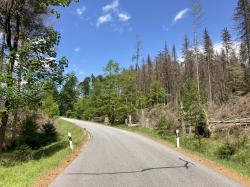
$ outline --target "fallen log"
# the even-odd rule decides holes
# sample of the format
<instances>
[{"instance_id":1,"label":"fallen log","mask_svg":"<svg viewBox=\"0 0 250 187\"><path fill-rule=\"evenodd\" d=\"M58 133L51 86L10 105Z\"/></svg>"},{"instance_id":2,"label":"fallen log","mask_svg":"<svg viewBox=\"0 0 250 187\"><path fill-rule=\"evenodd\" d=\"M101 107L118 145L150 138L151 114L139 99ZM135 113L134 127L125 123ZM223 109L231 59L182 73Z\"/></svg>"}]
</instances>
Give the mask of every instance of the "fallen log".
<instances>
[{"instance_id":1,"label":"fallen log","mask_svg":"<svg viewBox=\"0 0 250 187\"><path fill-rule=\"evenodd\" d=\"M249 128L250 126L250 120L248 119L234 119L236 120L218 121L209 121L209 128L210 128L212 132L225 131L232 129L239 128Z\"/></svg>"},{"instance_id":2,"label":"fallen log","mask_svg":"<svg viewBox=\"0 0 250 187\"><path fill-rule=\"evenodd\" d=\"M210 121L208 122L213 124L214 122L215 124L218 123L243 123L250 124L250 121L242 121L238 120L240 121Z\"/></svg>"}]
</instances>

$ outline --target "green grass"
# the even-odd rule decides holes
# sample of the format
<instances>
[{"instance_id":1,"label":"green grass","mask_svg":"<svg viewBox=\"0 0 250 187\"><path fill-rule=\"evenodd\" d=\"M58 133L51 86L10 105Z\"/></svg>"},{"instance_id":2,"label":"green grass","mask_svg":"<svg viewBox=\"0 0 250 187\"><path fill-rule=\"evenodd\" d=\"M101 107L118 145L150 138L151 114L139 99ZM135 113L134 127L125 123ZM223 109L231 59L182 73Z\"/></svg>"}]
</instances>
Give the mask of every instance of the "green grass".
<instances>
[{"instance_id":1,"label":"green grass","mask_svg":"<svg viewBox=\"0 0 250 187\"><path fill-rule=\"evenodd\" d=\"M201 142L202 148L200 148L199 143L199 141L195 138L193 134L190 135L181 135L180 138L180 144L182 148L202 157L213 161L219 165L223 167L228 168L236 172L241 174L249 179L250 179L250 155L249 157L250 149L250 141L249 139L244 147L245 148L243 148L239 150L243 153L241 154L237 153L228 160L224 159L219 159L217 155L217 151L220 146L224 143L226 138L222 136L223 137L203 138L202 138ZM114 127L134 132L159 139L164 140L169 143L173 145L177 144L176 143L176 137L174 133L170 132L163 136L159 135L156 130L147 128L139 127L129 127L125 125L119 125ZM243 158L247 159L246 160L244 164L243 164L241 160Z\"/></svg>"},{"instance_id":2,"label":"green grass","mask_svg":"<svg viewBox=\"0 0 250 187\"><path fill-rule=\"evenodd\" d=\"M175 138L176 136L172 133L168 133L168 135L166 136L162 136L158 134L155 130L149 128L141 127L130 127L126 125L116 125L118 126L113 126L121 129L127 130L138 133L156 138L165 140L170 143L173 144L175 144Z\"/></svg>"},{"instance_id":3,"label":"green grass","mask_svg":"<svg viewBox=\"0 0 250 187\"><path fill-rule=\"evenodd\" d=\"M31 186L38 178L57 166L71 153L71 151L68 146L68 142L67 133L70 132L72 133L73 143L75 148L80 146L85 138L83 129L68 122L58 119L56 125L57 130L59 134L58 141L40 149L35 151L39 153L39 158L29 160L25 162L17 162L10 166L0 166L0 186L7 187L20 187ZM1 155L0 159L12 156L13 152L8 152L10 153L5 153Z\"/></svg>"}]
</instances>

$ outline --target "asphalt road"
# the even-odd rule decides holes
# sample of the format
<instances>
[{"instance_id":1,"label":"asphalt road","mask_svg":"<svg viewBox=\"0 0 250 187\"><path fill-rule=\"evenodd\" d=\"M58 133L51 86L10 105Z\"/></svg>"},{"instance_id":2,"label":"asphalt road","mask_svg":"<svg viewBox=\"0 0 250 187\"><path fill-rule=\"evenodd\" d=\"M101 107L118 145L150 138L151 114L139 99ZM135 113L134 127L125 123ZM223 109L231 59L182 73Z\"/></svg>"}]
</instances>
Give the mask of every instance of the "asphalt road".
<instances>
[{"instance_id":1,"label":"asphalt road","mask_svg":"<svg viewBox=\"0 0 250 187\"><path fill-rule=\"evenodd\" d=\"M197 186L201 187L209 186L213 187L236 186L241 186L241 185L195 161L167 147L145 137L129 132L93 123L76 120L68 119L68 121L72 122L81 127L86 128L91 135L91 138L87 146L82 150L80 154L72 164L52 182L51 187L131 187L169 187L174 186L193 187Z\"/></svg>"}]
</instances>

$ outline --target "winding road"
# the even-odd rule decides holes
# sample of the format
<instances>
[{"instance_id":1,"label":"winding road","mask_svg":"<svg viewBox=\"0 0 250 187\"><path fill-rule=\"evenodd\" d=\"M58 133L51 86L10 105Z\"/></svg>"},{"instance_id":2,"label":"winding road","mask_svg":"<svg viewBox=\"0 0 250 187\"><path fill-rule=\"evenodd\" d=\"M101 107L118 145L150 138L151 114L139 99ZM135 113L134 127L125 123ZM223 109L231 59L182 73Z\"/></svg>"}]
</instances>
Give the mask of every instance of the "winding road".
<instances>
[{"instance_id":1,"label":"winding road","mask_svg":"<svg viewBox=\"0 0 250 187\"><path fill-rule=\"evenodd\" d=\"M175 186L182 187L201 187L210 186L212 187L241 186L241 185L203 165L180 153L150 139L134 133L106 126L84 121L69 119L64 119L88 130L91 136L89 143L81 152L69 167L68 167L52 182L51 187L170 187Z\"/></svg>"}]
</instances>

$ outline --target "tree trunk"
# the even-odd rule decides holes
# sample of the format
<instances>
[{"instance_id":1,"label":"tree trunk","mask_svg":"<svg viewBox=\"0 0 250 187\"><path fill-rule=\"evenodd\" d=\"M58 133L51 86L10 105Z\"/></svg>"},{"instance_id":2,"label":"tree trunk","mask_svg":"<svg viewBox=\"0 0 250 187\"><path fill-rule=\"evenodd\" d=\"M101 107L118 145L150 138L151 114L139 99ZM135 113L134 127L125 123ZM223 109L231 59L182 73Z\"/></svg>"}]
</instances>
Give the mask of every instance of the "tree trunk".
<instances>
[{"instance_id":1,"label":"tree trunk","mask_svg":"<svg viewBox=\"0 0 250 187\"><path fill-rule=\"evenodd\" d=\"M11 138L11 142L14 143L15 143L16 136L17 132L17 128L16 124L17 126L18 116L18 110L15 110L14 113L14 117L13 122L11 127L12 129Z\"/></svg>"},{"instance_id":2,"label":"tree trunk","mask_svg":"<svg viewBox=\"0 0 250 187\"><path fill-rule=\"evenodd\" d=\"M208 66L208 77L209 91L209 105L212 105L212 92L211 77L211 70L210 65L210 61L209 59Z\"/></svg>"},{"instance_id":3,"label":"tree trunk","mask_svg":"<svg viewBox=\"0 0 250 187\"><path fill-rule=\"evenodd\" d=\"M197 34L195 30L194 34L194 38L195 48L195 57L196 71L197 86L199 93L200 91L200 86L199 73L199 69L198 54L198 46L197 42L198 44L197 39Z\"/></svg>"},{"instance_id":4,"label":"tree trunk","mask_svg":"<svg viewBox=\"0 0 250 187\"><path fill-rule=\"evenodd\" d=\"M2 43L0 55L0 71L4 70L3 69L4 55L5 40L5 35L6 34L2 33Z\"/></svg>"},{"instance_id":5,"label":"tree trunk","mask_svg":"<svg viewBox=\"0 0 250 187\"><path fill-rule=\"evenodd\" d=\"M249 6L248 5L250 4L246 2L248 1L243 1L244 5L243 3L244 8L243 6L244 10L243 9L244 14L245 30L247 48L248 58L248 67L250 67L250 30L249 15L249 8L248 10Z\"/></svg>"},{"instance_id":6,"label":"tree trunk","mask_svg":"<svg viewBox=\"0 0 250 187\"><path fill-rule=\"evenodd\" d=\"M3 151L5 138L5 134L8 122L8 120L9 116L8 111L4 111L6 112L3 112L1 122L2 123L0 127L0 154ZM5 103L5 108L9 108L9 104L8 99Z\"/></svg>"},{"instance_id":7,"label":"tree trunk","mask_svg":"<svg viewBox=\"0 0 250 187\"><path fill-rule=\"evenodd\" d=\"M12 0L11 3L10 9L8 10L8 14L6 17L5 23L6 23L5 27L6 39L6 44L10 52L9 53L9 65L7 73L8 73L7 78L7 88L12 88L14 83L13 77L14 65L16 60L16 56L18 48L20 31L20 19L19 15L16 15L15 20L15 33L14 37L12 36L11 23L11 12L13 7L14 1ZM5 110L2 115L1 121L2 123L0 129L0 153L3 149L5 139L5 135L8 123L10 107L10 99L9 95L6 96L5 105ZM13 43L12 41L13 38Z\"/></svg>"}]
</instances>

